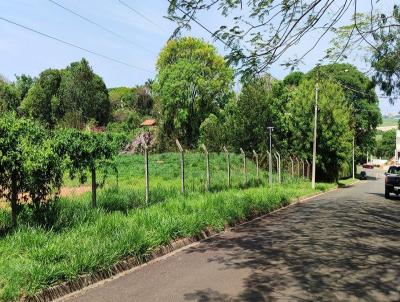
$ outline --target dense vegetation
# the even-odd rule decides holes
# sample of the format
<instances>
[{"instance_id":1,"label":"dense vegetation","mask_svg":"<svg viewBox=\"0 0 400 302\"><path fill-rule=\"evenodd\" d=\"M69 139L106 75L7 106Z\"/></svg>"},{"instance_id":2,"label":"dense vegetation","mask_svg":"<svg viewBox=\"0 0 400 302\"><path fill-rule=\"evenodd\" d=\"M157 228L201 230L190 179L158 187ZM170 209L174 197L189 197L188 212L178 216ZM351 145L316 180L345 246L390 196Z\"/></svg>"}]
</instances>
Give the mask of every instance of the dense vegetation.
<instances>
[{"instance_id":1,"label":"dense vegetation","mask_svg":"<svg viewBox=\"0 0 400 302\"><path fill-rule=\"evenodd\" d=\"M182 38L169 41L161 52L157 62L157 76L143 85L107 89L101 77L94 73L86 59L72 63L64 69L46 69L36 79L26 75L17 76L14 82L0 81L0 254L0 300L18 299L21 294L31 294L62 280L70 280L81 274L109 266L125 256L136 256L142 259L151 249L175 239L196 234L207 228L220 230L227 224L266 212L288 203L290 199L314 192L306 181L290 177L289 156L310 161L312 147L315 92L319 86L318 113L317 180L333 182L350 171L352 140L356 136L356 149L360 154L375 147L370 137L381 120L373 83L350 65L338 64L322 66L307 73L293 72L282 81L265 74L242 83L240 91L234 92L234 71L212 45L196 38ZM267 189L267 173L262 169L258 179L253 159L253 150L264 155L269 148L268 129L271 125L275 128L272 133L273 151L281 153L284 190L279 184ZM186 194L180 194L180 162L178 153L164 153L176 149L176 139L180 140L186 151ZM144 161L141 153L146 144L150 153L150 204L145 203ZM247 176L243 172L243 160L241 156L231 154L231 186L228 185L226 158L221 152L224 145L233 154L243 149L247 157ZM206 189L205 155L199 151L203 142L210 152L211 188ZM79 187L85 192L76 196L59 193L64 189L86 184L89 178L91 184ZM155 119L156 126L149 128L140 127L144 119ZM318 185L318 191L334 185ZM123 148L129 155L118 155ZM261 167L265 165L265 158L260 158ZM347 85L357 92L346 90Z\"/></svg>"},{"instance_id":2,"label":"dense vegetation","mask_svg":"<svg viewBox=\"0 0 400 302\"><path fill-rule=\"evenodd\" d=\"M383 132L376 149L376 155L378 158L382 158L389 159L395 156L396 142L396 131L397 130L393 129L388 131Z\"/></svg>"},{"instance_id":3,"label":"dense vegetation","mask_svg":"<svg viewBox=\"0 0 400 302\"><path fill-rule=\"evenodd\" d=\"M101 268L106 268L127 256L135 256L142 260L153 249L172 240L198 234L204 229L222 230L226 225L276 209L287 204L294 198L315 192L310 187L309 182L290 178L285 180L285 186L275 185L271 190L266 186L267 178L264 170L261 175L261 183L256 182L255 166L248 162L249 178L248 188L243 191L243 179L240 156L232 155L232 189L227 190L226 175L226 161L223 155L211 154L212 193L205 193L204 154L187 154L187 195L180 194L179 165L179 157L177 153L151 155L150 159L151 183L151 206L146 208L144 198L143 159L141 155L117 157L118 178L110 177L98 195L98 206L95 210L90 205L91 196L89 192L82 195L63 197L45 211L46 223L36 218L29 208L24 209L19 216L19 229L0 238L0 279L2 283L0 290L0 301L8 301L16 299L22 294L32 294L62 280L70 280L83 273L93 272ZM1 224L9 221L8 210L0 210ZM324 190L334 186L318 184L317 190ZM68 186L78 185L78 180L68 180Z\"/></svg>"}]
</instances>

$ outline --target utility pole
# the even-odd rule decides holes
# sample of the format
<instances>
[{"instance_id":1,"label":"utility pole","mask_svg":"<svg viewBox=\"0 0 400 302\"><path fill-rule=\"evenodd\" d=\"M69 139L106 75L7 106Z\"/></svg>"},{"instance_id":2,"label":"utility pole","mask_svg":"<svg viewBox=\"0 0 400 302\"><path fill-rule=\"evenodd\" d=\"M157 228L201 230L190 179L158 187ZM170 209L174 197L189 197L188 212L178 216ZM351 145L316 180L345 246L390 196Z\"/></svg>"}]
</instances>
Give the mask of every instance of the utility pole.
<instances>
[{"instance_id":1,"label":"utility pole","mask_svg":"<svg viewBox=\"0 0 400 302\"><path fill-rule=\"evenodd\" d=\"M314 129L313 148L312 168L312 189L315 189L316 169L316 157L317 137L317 122L318 102L318 91L319 93L318 81L315 85L315 103L314 122Z\"/></svg>"},{"instance_id":2,"label":"utility pole","mask_svg":"<svg viewBox=\"0 0 400 302\"><path fill-rule=\"evenodd\" d=\"M273 128L274 127L270 126L266 128L269 130L269 184L271 188L272 186L272 132Z\"/></svg>"},{"instance_id":3,"label":"utility pole","mask_svg":"<svg viewBox=\"0 0 400 302\"><path fill-rule=\"evenodd\" d=\"M355 178L355 135L353 135L353 143L352 158L352 177L354 181Z\"/></svg>"}]
</instances>

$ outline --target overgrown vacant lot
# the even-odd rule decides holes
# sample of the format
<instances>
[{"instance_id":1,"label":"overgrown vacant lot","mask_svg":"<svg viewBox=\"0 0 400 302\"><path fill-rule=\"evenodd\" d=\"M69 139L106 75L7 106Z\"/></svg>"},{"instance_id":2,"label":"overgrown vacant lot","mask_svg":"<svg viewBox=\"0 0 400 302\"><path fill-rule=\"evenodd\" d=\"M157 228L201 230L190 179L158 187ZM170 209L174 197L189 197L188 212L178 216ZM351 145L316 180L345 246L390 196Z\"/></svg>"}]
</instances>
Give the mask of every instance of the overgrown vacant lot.
<instances>
[{"instance_id":1,"label":"overgrown vacant lot","mask_svg":"<svg viewBox=\"0 0 400 302\"><path fill-rule=\"evenodd\" d=\"M81 274L93 272L108 267L127 256L135 256L141 259L152 250L175 239L195 235L206 229L223 230L226 225L260 214L266 213L287 204L294 199L314 192L307 181L285 178L285 185L276 185L270 190L266 185L266 174L261 172L262 181L258 183L255 178L255 168L253 162L248 162L249 176L249 183L245 186L240 156L232 156L232 189L227 190L226 164L224 155L211 154L211 192L207 193L204 188L205 172L204 156L200 154L187 154L187 193L184 197L180 192L179 154L164 154L150 156L150 190L151 203L146 207L144 201L144 168L142 156L120 156L117 161L119 173L118 182L115 176L110 175L104 187L99 190L99 205L97 209L90 208L90 193L63 198L45 211L39 220L47 223L37 224L38 219L27 210L20 214L19 229L0 236L0 300L5 301L16 300L22 296L36 293L43 289L62 281L73 279ZM9 223L9 214L7 209L0 209L0 217L3 228ZM319 184L317 190L326 190L334 185ZM70 180L68 186L77 185Z\"/></svg>"}]
</instances>

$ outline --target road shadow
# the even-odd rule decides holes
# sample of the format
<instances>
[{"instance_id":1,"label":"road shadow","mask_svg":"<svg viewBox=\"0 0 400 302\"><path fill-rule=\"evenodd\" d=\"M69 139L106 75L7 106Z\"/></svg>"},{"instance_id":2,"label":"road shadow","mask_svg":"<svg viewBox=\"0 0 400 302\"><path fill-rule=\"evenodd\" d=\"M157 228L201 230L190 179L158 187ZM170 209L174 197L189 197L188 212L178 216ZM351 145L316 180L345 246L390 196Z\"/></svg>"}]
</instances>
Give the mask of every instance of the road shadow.
<instances>
[{"instance_id":1,"label":"road shadow","mask_svg":"<svg viewBox=\"0 0 400 302\"><path fill-rule=\"evenodd\" d=\"M212 288L206 288L184 294L184 300L201 302L212 301L230 302L247 301L400 301L400 203L383 199L381 194L371 193L363 200L349 198L340 202L328 197L321 201L314 201L297 205L271 215L265 219L257 220L247 225L238 227L234 232L229 232L211 239L207 242L186 251L188 253L206 253L213 251L219 256L211 257L207 261L217 263L225 270L234 274L236 270L250 269L251 273L243 280L243 288L239 295L231 296Z\"/></svg>"}]
</instances>

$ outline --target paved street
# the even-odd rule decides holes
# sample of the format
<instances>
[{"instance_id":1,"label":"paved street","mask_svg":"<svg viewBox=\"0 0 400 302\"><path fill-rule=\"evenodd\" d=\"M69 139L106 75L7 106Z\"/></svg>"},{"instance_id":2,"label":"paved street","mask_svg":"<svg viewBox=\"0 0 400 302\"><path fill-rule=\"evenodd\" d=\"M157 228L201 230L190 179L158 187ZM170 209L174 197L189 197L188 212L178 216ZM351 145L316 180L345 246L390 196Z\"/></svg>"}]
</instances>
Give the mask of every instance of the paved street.
<instances>
[{"instance_id":1,"label":"paved street","mask_svg":"<svg viewBox=\"0 0 400 302\"><path fill-rule=\"evenodd\" d=\"M352 187L338 190L291 207L205 241L178 252L164 259L142 267L121 277L81 292L65 300L73 302L96 301L138 301L142 302L171 301L216 301L220 302L247 301L400 301L400 198L387 200L383 196L384 185L382 179L365 181Z\"/></svg>"}]
</instances>

